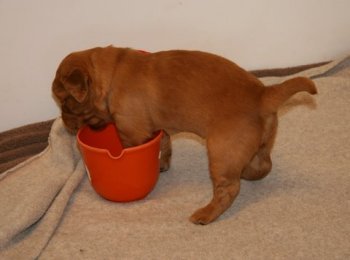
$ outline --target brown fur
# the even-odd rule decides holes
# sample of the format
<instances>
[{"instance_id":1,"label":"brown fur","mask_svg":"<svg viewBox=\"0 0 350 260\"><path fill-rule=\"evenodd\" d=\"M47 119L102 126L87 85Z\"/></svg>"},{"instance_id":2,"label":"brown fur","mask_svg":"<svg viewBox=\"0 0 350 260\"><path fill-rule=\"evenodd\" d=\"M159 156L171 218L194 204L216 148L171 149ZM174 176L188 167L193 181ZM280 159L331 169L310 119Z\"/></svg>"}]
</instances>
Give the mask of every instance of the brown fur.
<instances>
[{"instance_id":1,"label":"brown fur","mask_svg":"<svg viewBox=\"0 0 350 260\"><path fill-rule=\"evenodd\" d=\"M85 124L98 128L111 121L116 123L124 146L138 145L148 140L156 130L162 129L170 134L182 131L192 132L207 140L210 174L213 184L213 198L208 205L197 210L190 218L193 223L202 224L210 223L218 217L232 204L240 189L240 179L257 180L266 176L272 168L270 155L277 129L277 118L276 113L280 105L296 92L303 91L316 94L315 84L309 79L298 77L277 85L266 87L254 76L227 59L212 54L196 51L169 51L147 54L130 49L107 47L72 53L63 60L58 69L53 84L53 92L62 110L62 118L67 128L74 132L81 126ZM166 134L161 145L162 152L161 165L162 170L168 169L171 155L170 135Z\"/></svg>"}]
</instances>

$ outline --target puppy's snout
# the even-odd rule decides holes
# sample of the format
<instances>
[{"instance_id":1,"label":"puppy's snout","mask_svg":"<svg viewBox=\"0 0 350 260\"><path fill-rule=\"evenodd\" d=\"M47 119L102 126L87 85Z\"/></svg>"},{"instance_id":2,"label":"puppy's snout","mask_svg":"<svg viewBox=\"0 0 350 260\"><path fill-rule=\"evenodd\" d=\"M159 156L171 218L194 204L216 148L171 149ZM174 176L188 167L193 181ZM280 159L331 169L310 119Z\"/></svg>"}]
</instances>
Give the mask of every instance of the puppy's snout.
<instances>
[{"instance_id":1,"label":"puppy's snout","mask_svg":"<svg viewBox=\"0 0 350 260\"><path fill-rule=\"evenodd\" d=\"M64 125L68 132L72 134L76 134L78 131L80 127L79 120L77 118L73 117L72 116L68 114L63 112L62 114L62 118Z\"/></svg>"},{"instance_id":2,"label":"puppy's snout","mask_svg":"<svg viewBox=\"0 0 350 260\"><path fill-rule=\"evenodd\" d=\"M63 120L64 124L64 125L66 129L69 133L74 135L77 134L77 133L79 129L80 128L76 125L72 125L67 122Z\"/></svg>"}]
</instances>

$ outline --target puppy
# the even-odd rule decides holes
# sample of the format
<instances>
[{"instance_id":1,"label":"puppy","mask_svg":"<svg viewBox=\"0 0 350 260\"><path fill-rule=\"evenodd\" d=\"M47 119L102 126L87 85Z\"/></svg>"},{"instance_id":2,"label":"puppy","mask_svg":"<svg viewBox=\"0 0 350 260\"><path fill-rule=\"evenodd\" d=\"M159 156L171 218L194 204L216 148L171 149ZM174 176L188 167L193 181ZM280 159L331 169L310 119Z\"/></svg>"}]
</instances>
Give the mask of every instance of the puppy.
<instances>
[{"instance_id":1,"label":"puppy","mask_svg":"<svg viewBox=\"0 0 350 260\"><path fill-rule=\"evenodd\" d=\"M124 147L139 145L150 139L155 131L163 129L165 133L161 146L162 153L161 162L161 170L168 170L171 154L170 134L185 131L194 133L206 139L208 153L210 174L213 185L213 196L208 205L195 211L189 219L195 224L208 224L220 216L233 202L240 190L240 179L251 180L258 180L264 177L270 172L272 165L270 155L277 129L277 110L289 97L300 91L306 91L313 95L317 93L314 83L307 78L297 77L272 86L266 87L254 76L227 59L204 52L175 50L147 54L136 50L125 48L105 47L107 48L96 48L70 54L59 65L52 87L53 93L62 111L62 118L67 128L73 133L84 124L97 129L113 121L118 129Z\"/></svg>"}]
</instances>

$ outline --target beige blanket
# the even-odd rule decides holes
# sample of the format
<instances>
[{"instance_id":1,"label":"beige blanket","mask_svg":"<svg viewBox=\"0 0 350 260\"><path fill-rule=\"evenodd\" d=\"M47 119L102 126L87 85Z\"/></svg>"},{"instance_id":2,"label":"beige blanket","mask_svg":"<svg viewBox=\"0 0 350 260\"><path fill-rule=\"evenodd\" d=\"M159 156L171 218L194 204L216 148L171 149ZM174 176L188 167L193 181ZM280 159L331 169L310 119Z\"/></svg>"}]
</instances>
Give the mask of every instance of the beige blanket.
<instances>
[{"instance_id":1,"label":"beige blanket","mask_svg":"<svg viewBox=\"0 0 350 260\"><path fill-rule=\"evenodd\" d=\"M314 78L320 93L313 98L301 93L288 102L280 112L280 127L273 153L273 169L270 175L262 181L252 182L243 182L241 191L233 206L217 221L207 226L197 226L190 223L188 218L195 209L206 204L211 198L211 184L209 179L205 146L193 136L179 135L173 138L173 158L172 167L168 172L162 173L155 189L145 200L129 203L113 203L100 198L90 186L74 138L63 129L61 118L55 121L50 134L48 148L38 155L0 175L0 259L223 259L350 259L350 59L346 58L298 74ZM266 78L262 80L269 84L281 81L287 78Z\"/></svg>"}]
</instances>

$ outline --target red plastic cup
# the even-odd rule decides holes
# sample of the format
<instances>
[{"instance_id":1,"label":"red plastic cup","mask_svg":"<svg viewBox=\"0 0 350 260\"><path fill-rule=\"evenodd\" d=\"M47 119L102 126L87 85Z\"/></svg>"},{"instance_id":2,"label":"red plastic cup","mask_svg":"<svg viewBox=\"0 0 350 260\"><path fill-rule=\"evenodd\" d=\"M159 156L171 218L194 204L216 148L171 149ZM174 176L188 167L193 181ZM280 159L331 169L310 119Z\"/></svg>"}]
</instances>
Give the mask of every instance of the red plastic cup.
<instances>
[{"instance_id":1,"label":"red plastic cup","mask_svg":"<svg viewBox=\"0 0 350 260\"><path fill-rule=\"evenodd\" d=\"M163 134L162 131L157 132L153 138L146 143L141 145L124 149L119 138L117 130L114 124L109 124L101 130L96 131L87 126L81 128L77 135L77 142L83 158L91 184L94 189L99 195L108 200L119 202L124 202L142 199L152 191L156 184L159 176L160 150L160 142Z\"/></svg>"}]
</instances>

